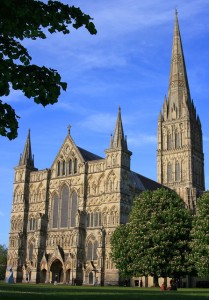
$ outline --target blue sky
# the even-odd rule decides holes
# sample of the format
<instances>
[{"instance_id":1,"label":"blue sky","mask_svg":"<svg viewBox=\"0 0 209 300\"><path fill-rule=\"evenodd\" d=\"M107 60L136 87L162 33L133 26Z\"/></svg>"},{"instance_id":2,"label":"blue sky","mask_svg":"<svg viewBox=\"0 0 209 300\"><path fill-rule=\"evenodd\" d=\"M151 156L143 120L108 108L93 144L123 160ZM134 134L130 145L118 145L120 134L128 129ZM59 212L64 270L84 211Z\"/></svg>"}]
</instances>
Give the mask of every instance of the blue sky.
<instances>
[{"instance_id":1,"label":"blue sky","mask_svg":"<svg viewBox=\"0 0 209 300\"><path fill-rule=\"evenodd\" d=\"M5 100L15 108L17 115L21 116L19 123L19 134L17 139L11 142L0 136L0 229L0 244L8 244L10 215L12 204L14 168L18 164L19 156L23 151L29 127L31 131L32 150L35 157L35 166L39 169L50 168L67 134L67 125L72 125L71 134L76 144L96 154L104 157L104 150L109 147L110 135L114 130L117 114L118 106L121 106L124 129L128 142L129 149L133 152L131 164L132 170L155 180L157 176L156 161L157 135L157 119L163 103L165 94L167 94L174 23L174 10L178 9L181 34L191 94L201 120L204 138L205 168L205 176L206 188L209 189L209 128L208 124L209 72L209 55L208 51L209 43L209 0L172 1L150 0L143 1L135 0L118 0L94 1L74 0L73 4L92 16L98 31L97 36L92 36L84 29L72 30L70 35L66 36L59 34L49 35L46 40L23 41L33 59L32 63L49 67L58 70L63 80L68 83L67 92L63 92L57 104L44 108L39 106L23 96L19 91L12 92ZM66 0L65 3L72 4Z\"/></svg>"}]
</instances>

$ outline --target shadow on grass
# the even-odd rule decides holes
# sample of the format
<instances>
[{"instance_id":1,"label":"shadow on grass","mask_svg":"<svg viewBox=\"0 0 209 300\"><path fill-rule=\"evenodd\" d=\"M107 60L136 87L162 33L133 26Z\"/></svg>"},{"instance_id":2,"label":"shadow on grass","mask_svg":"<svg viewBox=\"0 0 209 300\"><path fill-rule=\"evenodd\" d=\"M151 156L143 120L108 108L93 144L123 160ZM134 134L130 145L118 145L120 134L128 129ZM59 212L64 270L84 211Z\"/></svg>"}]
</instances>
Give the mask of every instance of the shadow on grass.
<instances>
[{"instance_id":1,"label":"shadow on grass","mask_svg":"<svg viewBox=\"0 0 209 300\"><path fill-rule=\"evenodd\" d=\"M75 287L64 285L57 285L57 286L46 284L37 284L39 285L31 284L13 284L13 285L2 283L4 284L0 284L0 299L17 300L38 300L42 300L57 299L61 300L65 299L72 300L97 300L105 300L109 298L109 300L123 300L128 299L147 300L204 300L209 299L209 289L180 289L177 291L166 291L162 292L158 289L146 288L148 289L142 288L116 287L88 287L84 286L80 287Z\"/></svg>"}]
</instances>

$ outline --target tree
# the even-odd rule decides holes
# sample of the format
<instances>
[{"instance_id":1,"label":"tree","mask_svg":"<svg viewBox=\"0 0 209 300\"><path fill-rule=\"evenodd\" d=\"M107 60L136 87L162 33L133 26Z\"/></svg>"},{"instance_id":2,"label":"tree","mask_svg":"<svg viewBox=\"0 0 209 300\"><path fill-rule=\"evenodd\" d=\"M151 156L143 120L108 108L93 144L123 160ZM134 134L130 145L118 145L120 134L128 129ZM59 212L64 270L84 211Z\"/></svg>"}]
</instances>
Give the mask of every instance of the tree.
<instances>
[{"instance_id":1,"label":"tree","mask_svg":"<svg viewBox=\"0 0 209 300\"><path fill-rule=\"evenodd\" d=\"M116 268L120 270L120 275L123 279L124 278L132 276L132 272L131 263L132 261L130 255L130 247L128 242L129 230L129 224L125 224L127 225L121 225L116 228L112 236L111 237L111 256L115 262Z\"/></svg>"},{"instance_id":2,"label":"tree","mask_svg":"<svg viewBox=\"0 0 209 300\"><path fill-rule=\"evenodd\" d=\"M199 277L208 277L209 275L209 192L206 192L202 194L202 196L198 199L197 204L197 212L193 220L193 226L191 234L191 240L192 238L191 245L192 253L191 258L194 263Z\"/></svg>"},{"instance_id":3,"label":"tree","mask_svg":"<svg viewBox=\"0 0 209 300\"><path fill-rule=\"evenodd\" d=\"M6 271L7 259L7 249L5 245L0 245L0 280L4 280Z\"/></svg>"},{"instance_id":4,"label":"tree","mask_svg":"<svg viewBox=\"0 0 209 300\"><path fill-rule=\"evenodd\" d=\"M134 201L126 234L128 238L119 240L125 244L125 248L129 248L129 253L127 265L129 269L126 271L133 276L154 276L155 285L158 285L158 277L172 277L176 278L182 275L187 274L190 266L187 259L189 250L189 237L192 221L190 213L185 207L182 199L173 191L163 188L153 191L145 191L138 197ZM112 243L113 251L113 259L118 267L121 267L118 263L120 259L115 253L116 248ZM116 238L114 232L112 240Z\"/></svg>"},{"instance_id":5,"label":"tree","mask_svg":"<svg viewBox=\"0 0 209 300\"><path fill-rule=\"evenodd\" d=\"M0 96L9 96L11 89L17 90L21 90L27 98L33 98L35 103L44 105L53 104L58 101L61 90L66 90L67 84L61 81L61 77L56 70L31 64L31 57L26 48L22 45L21 41L28 38L35 40L38 38L46 39L45 27L49 33L61 32L64 34L70 34L69 25L76 29L84 26L88 30L90 34L96 34L96 30L91 17L83 12L77 7L65 5L58 1L54 1L50 0L46 3L34 0L1 0L0 3ZM17 116L14 109L8 104L0 100L0 135L5 136L11 140L17 137L18 123L19 116Z\"/></svg>"}]
</instances>

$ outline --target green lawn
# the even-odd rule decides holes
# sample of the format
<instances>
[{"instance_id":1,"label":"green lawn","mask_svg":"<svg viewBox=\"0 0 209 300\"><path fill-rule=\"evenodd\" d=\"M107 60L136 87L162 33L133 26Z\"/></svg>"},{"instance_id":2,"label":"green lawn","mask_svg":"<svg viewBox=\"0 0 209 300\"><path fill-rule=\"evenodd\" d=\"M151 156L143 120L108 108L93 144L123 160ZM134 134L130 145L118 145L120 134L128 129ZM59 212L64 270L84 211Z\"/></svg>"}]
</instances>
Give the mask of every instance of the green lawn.
<instances>
[{"instance_id":1,"label":"green lawn","mask_svg":"<svg viewBox=\"0 0 209 300\"><path fill-rule=\"evenodd\" d=\"M177 291L166 291L162 292L158 289L154 288L140 288L118 287L88 287L84 286L80 287L73 286L59 285L56 286L47 284L10 284L0 283L0 299L23 300L42 300L57 299L61 300L65 299L72 300L82 300L80 299L89 300L123 300L128 299L151 300L149 299L158 300L174 300L178 299L183 300L191 300L195 299L200 300L204 300L209 299L209 289L180 289Z\"/></svg>"}]
</instances>

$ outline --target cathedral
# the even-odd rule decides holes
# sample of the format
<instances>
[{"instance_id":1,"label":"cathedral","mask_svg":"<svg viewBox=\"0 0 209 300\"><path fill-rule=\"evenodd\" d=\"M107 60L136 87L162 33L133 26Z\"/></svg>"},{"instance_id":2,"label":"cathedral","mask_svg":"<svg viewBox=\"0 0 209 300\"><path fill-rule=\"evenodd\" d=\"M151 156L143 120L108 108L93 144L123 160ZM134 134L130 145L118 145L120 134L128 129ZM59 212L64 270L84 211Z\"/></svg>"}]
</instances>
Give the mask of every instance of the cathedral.
<instances>
[{"instance_id":1,"label":"cathedral","mask_svg":"<svg viewBox=\"0 0 209 300\"><path fill-rule=\"evenodd\" d=\"M128 147L123 128L121 112L119 107L114 133L111 137L110 144L104 152L104 157L100 157L76 145L71 135L69 126L66 137L50 168L39 170L35 167L31 146L31 139L29 131L23 152L15 169L13 202L12 207L7 266L12 266L16 282L50 283L56 281L61 283L81 285L91 285L97 283L101 285L115 285L119 283L119 274L111 259L110 236L119 224L125 224L128 220L134 197L145 190L153 190L165 186L175 190L182 198L189 210L195 212L196 198L204 189L204 161L201 124L190 94L178 22L178 17L176 12L174 31L168 96L165 100L158 119L158 146L157 153L158 183L152 180L134 172L130 169L131 152Z\"/></svg>"}]
</instances>

